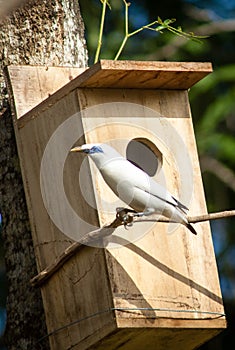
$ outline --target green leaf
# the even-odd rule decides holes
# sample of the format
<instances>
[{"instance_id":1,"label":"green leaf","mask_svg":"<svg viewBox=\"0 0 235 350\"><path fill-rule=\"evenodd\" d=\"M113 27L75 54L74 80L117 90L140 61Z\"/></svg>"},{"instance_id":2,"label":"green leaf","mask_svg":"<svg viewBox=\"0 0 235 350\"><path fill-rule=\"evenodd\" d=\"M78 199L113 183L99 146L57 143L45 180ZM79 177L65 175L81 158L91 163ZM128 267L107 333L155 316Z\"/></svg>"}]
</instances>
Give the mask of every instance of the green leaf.
<instances>
[{"instance_id":1,"label":"green leaf","mask_svg":"<svg viewBox=\"0 0 235 350\"><path fill-rule=\"evenodd\" d=\"M167 20L163 20L165 21L163 22L165 26L168 26L176 21L176 19L165 19Z\"/></svg>"},{"instance_id":2,"label":"green leaf","mask_svg":"<svg viewBox=\"0 0 235 350\"><path fill-rule=\"evenodd\" d=\"M164 25L160 25L154 28L150 28L148 29L152 29L156 31L160 31L166 29Z\"/></svg>"}]
</instances>

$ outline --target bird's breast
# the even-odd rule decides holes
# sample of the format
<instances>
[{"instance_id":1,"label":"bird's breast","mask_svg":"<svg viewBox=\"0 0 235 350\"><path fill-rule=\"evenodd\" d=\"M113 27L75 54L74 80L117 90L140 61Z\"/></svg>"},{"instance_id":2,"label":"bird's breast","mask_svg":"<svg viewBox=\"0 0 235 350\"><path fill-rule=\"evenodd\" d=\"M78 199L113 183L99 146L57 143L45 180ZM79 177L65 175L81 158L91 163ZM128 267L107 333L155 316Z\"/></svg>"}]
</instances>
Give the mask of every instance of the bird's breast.
<instances>
[{"instance_id":1,"label":"bird's breast","mask_svg":"<svg viewBox=\"0 0 235 350\"><path fill-rule=\"evenodd\" d=\"M145 209L149 198L149 193L150 188L148 175L141 171L130 163L126 161L117 161L106 164L100 171L105 181L108 185L119 198L134 209L138 211L141 211Z\"/></svg>"}]
</instances>

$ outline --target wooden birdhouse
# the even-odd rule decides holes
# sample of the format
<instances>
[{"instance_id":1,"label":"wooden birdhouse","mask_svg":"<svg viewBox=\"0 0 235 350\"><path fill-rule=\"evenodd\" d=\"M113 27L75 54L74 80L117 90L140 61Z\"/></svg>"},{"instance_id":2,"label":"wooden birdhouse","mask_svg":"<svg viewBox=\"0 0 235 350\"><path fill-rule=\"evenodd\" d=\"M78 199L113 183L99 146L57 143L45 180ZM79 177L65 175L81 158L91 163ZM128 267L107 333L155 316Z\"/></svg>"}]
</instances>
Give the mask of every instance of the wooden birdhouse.
<instances>
[{"instance_id":1,"label":"wooden birdhouse","mask_svg":"<svg viewBox=\"0 0 235 350\"><path fill-rule=\"evenodd\" d=\"M153 179L163 185L188 208L190 217L207 213L187 90L213 70L210 63L198 63L113 61L103 60L88 69L56 68L8 66L8 79L15 110L15 130L31 225L37 263L39 273L52 263L74 242L79 241L88 233L115 220L116 207L127 207L112 192L91 161L81 155L69 153L71 147L87 143L108 143L135 164L146 171ZM59 350L72 349L121 349L125 350L162 349L194 349L214 336L226 327L223 305L209 223L205 222L193 225L198 235L194 235L181 224L150 221L135 223L129 227L120 226L109 236L86 245L63 265L41 288L51 349Z\"/></svg>"}]
</instances>

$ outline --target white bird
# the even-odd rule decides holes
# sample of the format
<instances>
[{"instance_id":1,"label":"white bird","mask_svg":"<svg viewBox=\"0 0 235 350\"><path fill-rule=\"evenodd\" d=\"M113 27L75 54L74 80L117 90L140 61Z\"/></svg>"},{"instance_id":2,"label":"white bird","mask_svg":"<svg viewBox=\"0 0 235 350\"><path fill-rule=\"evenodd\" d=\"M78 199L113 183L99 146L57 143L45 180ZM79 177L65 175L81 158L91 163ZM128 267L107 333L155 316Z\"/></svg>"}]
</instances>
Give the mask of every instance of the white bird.
<instances>
[{"instance_id":1,"label":"white bird","mask_svg":"<svg viewBox=\"0 0 235 350\"><path fill-rule=\"evenodd\" d=\"M149 175L139 168L123 157L112 147L106 144L84 144L84 145L72 148L70 152L82 152L88 154L97 167L105 181L115 194L124 202L141 215L149 215L153 213L163 215L171 220L171 221L178 222L186 226L193 234L198 234L193 227L188 221L186 215L187 207L181 203L162 186L152 179Z\"/></svg>"}]
</instances>

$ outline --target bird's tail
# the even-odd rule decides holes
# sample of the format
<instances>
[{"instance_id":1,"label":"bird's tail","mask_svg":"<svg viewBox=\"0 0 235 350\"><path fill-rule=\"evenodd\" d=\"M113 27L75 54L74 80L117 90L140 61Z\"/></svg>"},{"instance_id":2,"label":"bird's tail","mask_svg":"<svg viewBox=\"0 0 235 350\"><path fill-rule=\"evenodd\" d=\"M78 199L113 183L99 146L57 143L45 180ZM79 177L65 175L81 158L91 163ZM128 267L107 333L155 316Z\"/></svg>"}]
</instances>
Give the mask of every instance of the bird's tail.
<instances>
[{"instance_id":1,"label":"bird's tail","mask_svg":"<svg viewBox=\"0 0 235 350\"><path fill-rule=\"evenodd\" d=\"M189 223L187 223L186 226L193 234L197 235L197 233L193 226Z\"/></svg>"},{"instance_id":2,"label":"bird's tail","mask_svg":"<svg viewBox=\"0 0 235 350\"><path fill-rule=\"evenodd\" d=\"M181 208L176 208L176 209L173 214L171 218L176 220L176 222L179 222L185 226L195 235L197 235L197 233L193 226L188 222L187 216L183 213Z\"/></svg>"}]
</instances>

